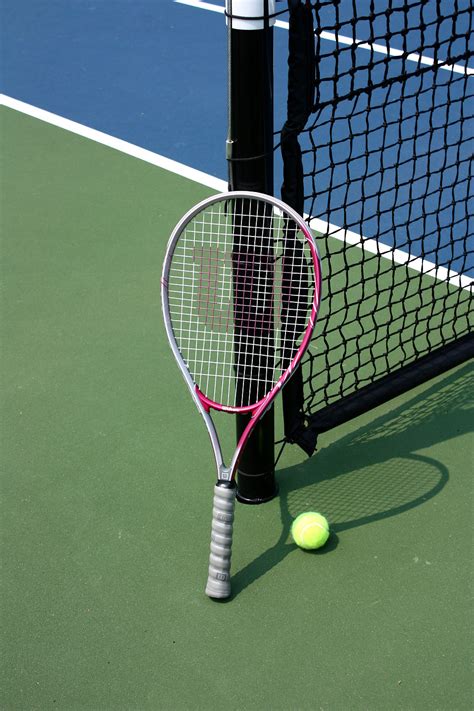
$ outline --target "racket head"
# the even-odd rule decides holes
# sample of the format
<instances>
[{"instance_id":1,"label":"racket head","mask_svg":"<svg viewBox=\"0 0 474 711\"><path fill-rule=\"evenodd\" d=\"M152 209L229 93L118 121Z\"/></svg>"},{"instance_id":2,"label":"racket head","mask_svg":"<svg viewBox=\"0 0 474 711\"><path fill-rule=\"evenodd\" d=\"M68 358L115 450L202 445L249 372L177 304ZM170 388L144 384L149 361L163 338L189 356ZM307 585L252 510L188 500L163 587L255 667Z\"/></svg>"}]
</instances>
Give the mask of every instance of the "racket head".
<instances>
[{"instance_id":1,"label":"racket head","mask_svg":"<svg viewBox=\"0 0 474 711\"><path fill-rule=\"evenodd\" d=\"M211 408L232 412L254 412L260 403L274 396L294 370L309 342L316 320L321 290L320 260L313 237L306 223L296 212L276 198L252 192L236 191L213 196L193 207L177 224L168 243L162 274L162 301L164 321L172 350L198 407L207 411Z\"/></svg>"}]
</instances>

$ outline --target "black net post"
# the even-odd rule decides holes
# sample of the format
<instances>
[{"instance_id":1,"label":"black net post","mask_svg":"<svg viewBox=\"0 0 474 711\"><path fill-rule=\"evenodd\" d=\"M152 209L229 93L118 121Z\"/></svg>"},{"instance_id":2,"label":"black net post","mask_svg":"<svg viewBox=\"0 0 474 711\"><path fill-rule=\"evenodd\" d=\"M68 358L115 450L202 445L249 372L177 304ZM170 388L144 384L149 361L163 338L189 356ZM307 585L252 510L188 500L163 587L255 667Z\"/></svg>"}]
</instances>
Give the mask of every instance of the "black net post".
<instances>
[{"instance_id":1,"label":"black net post","mask_svg":"<svg viewBox=\"0 0 474 711\"><path fill-rule=\"evenodd\" d=\"M273 33L272 24L273 0L255 0L251 2L239 0L227 0L226 7L228 30L229 73L229 105L227 155L229 171L229 189L234 190L248 190L273 195ZM274 412L272 407L257 425L243 452L237 476L238 498L241 502L255 504L270 500L277 494L274 473ZM248 415L237 415L237 438L239 438L248 422ZM274 354L268 353L262 356L271 359ZM251 362L248 366L251 371Z\"/></svg>"}]
</instances>

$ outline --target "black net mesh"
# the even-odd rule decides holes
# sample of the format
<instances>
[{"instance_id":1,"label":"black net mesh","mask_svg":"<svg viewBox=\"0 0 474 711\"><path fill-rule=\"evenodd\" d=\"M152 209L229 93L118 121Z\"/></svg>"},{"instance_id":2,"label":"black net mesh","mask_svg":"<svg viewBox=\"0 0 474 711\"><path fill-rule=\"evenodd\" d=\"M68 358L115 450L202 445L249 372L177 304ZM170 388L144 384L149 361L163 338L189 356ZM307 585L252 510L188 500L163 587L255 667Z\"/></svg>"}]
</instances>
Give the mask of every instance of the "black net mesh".
<instances>
[{"instance_id":1,"label":"black net mesh","mask_svg":"<svg viewBox=\"0 0 474 711\"><path fill-rule=\"evenodd\" d=\"M302 153L304 208L318 241L323 263L323 303L315 338L303 368L305 417L316 424L319 411L463 336L470 332L470 307L474 269L472 234L472 174L474 69L468 67L473 54L472 31L474 8L469 1L397 0L371 2L334 0L312 3L310 15L314 24L315 49L314 74L314 106L303 131L289 120L286 127L293 138L298 134ZM308 83L299 67L300 97L308 95ZM290 182L299 170L286 170L284 192L291 194ZM289 118L292 96L298 96L297 84L290 86ZM290 54L290 84L298 75L298 68L292 73ZM290 29L290 49L298 43Z\"/></svg>"}]
</instances>

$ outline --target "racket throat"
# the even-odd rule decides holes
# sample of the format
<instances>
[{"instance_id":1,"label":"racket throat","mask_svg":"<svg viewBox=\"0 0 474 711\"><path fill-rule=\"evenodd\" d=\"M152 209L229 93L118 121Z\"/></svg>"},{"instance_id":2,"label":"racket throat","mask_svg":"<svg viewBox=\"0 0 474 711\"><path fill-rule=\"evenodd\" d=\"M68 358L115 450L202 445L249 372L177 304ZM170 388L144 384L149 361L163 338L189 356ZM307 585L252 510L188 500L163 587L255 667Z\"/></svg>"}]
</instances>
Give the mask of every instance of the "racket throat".
<instances>
[{"instance_id":1,"label":"racket throat","mask_svg":"<svg viewBox=\"0 0 474 711\"><path fill-rule=\"evenodd\" d=\"M235 488L235 483L233 479L233 471L231 467L227 467L221 464L218 471L218 476L217 485L228 488Z\"/></svg>"}]
</instances>

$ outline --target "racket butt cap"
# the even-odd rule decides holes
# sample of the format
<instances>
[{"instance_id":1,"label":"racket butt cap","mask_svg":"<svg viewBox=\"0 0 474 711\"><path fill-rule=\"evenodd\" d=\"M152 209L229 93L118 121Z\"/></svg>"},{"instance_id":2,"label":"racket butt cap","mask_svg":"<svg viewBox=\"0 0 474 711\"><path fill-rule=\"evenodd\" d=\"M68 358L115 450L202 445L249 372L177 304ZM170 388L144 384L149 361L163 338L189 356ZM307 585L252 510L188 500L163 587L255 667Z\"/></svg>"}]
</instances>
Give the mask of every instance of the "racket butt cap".
<instances>
[{"instance_id":1,"label":"racket butt cap","mask_svg":"<svg viewBox=\"0 0 474 711\"><path fill-rule=\"evenodd\" d=\"M207 583L205 591L206 595L211 598L216 599L225 599L231 596L231 587L230 580L224 581L216 580L215 578L209 577Z\"/></svg>"}]
</instances>

